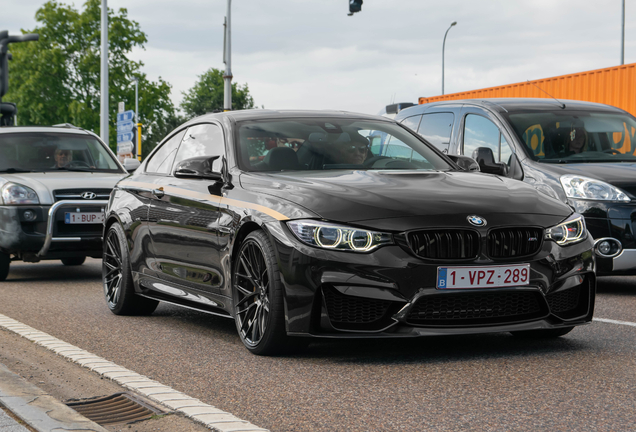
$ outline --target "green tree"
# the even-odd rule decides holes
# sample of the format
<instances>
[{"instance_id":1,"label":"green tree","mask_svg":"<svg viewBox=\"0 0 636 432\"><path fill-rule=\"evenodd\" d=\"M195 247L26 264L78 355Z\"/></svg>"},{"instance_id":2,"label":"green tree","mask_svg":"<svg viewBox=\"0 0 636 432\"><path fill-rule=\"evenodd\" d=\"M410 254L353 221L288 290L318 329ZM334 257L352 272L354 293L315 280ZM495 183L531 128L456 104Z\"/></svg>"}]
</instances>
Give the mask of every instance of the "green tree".
<instances>
[{"instance_id":1,"label":"green tree","mask_svg":"<svg viewBox=\"0 0 636 432\"><path fill-rule=\"evenodd\" d=\"M200 76L199 79L191 89L183 93L184 97L181 103L181 108L188 118L224 109L224 85L223 76L224 72L215 68L211 68ZM254 108L254 101L249 92L247 84L240 86L233 82L232 87L232 109L236 110Z\"/></svg>"},{"instance_id":2,"label":"green tree","mask_svg":"<svg viewBox=\"0 0 636 432\"><path fill-rule=\"evenodd\" d=\"M20 125L70 123L99 134L100 120L100 103L101 11L100 0L87 0L81 12L71 7L52 0L44 4L36 13L37 28L22 33L37 33L41 36L38 42L11 45L13 60L9 62L10 83L8 92L3 100L16 103L18 107L18 121ZM127 10L122 8L115 12L109 8L109 135L111 148L116 149L116 121L117 103L123 101L129 110L135 106L134 76L139 79L139 117L144 126L142 134L143 154L147 154L161 138L160 134L176 115L174 106L170 99L171 85L160 78L155 82L150 81L141 70L143 63L132 61L128 57L134 47L143 48L147 40L138 23L128 18Z\"/></svg>"}]
</instances>

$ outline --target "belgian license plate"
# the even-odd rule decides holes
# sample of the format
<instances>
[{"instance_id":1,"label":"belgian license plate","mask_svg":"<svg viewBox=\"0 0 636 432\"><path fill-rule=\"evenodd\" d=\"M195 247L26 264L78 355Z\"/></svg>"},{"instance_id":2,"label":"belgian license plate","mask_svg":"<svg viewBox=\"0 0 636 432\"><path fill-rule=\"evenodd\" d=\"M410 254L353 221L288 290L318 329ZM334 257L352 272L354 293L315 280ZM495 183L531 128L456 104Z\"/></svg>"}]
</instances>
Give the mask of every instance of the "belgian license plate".
<instances>
[{"instance_id":1,"label":"belgian license plate","mask_svg":"<svg viewBox=\"0 0 636 432\"><path fill-rule=\"evenodd\" d=\"M65 214L65 224L103 224L104 220L104 213L100 212L99 213L77 212L69 212Z\"/></svg>"},{"instance_id":2,"label":"belgian license plate","mask_svg":"<svg viewBox=\"0 0 636 432\"><path fill-rule=\"evenodd\" d=\"M466 266L438 267L437 288L442 289L492 288L503 287L528 285L530 278L530 264L521 264L519 265L483 266Z\"/></svg>"}]
</instances>

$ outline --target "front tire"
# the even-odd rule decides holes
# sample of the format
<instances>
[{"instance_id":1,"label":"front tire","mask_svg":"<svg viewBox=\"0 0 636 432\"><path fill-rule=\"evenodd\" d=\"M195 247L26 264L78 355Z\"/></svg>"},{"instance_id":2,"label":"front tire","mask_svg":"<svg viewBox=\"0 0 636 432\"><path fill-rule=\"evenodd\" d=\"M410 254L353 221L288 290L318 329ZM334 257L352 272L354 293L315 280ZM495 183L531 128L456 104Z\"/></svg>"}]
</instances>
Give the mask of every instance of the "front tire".
<instances>
[{"instance_id":1,"label":"front tire","mask_svg":"<svg viewBox=\"0 0 636 432\"><path fill-rule=\"evenodd\" d=\"M9 272L11 259L10 261L10 255L2 252L0 252L0 281L4 281L7 277Z\"/></svg>"},{"instance_id":2,"label":"front tire","mask_svg":"<svg viewBox=\"0 0 636 432\"><path fill-rule=\"evenodd\" d=\"M511 332L513 336L522 338L533 339L545 339L556 338L567 334L575 328L572 326L570 327L566 327L554 329L543 329L537 330L519 331Z\"/></svg>"},{"instance_id":3,"label":"front tire","mask_svg":"<svg viewBox=\"0 0 636 432\"><path fill-rule=\"evenodd\" d=\"M235 323L242 342L249 351L258 355L275 355L287 350L290 346L285 327L283 299L283 290L273 248L266 235L263 231L254 231L247 236L240 247L234 265L232 279Z\"/></svg>"},{"instance_id":4,"label":"front tire","mask_svg":"<svg viewBox=\"0 0 636 432\"><path fill-rule=\"evenodd\" d=\"M109 229L105 237L103 247L102 276L104 292L108 307L115 315L149 315L153 313L159 302L154 300L136 296L133 282L129 256L125 234L122 227L118 223L114 223Z\"/></svg>"},{"instance_id":5,"label":"front tire","mask_svg":"<svg viewBox=\"0 0 636 432\"><path fill-rule=\"evenodd\" d=\"M85 262L86 258L85 256L81 257L78 257L62 258L61 261L65 266L77 266L81 265Z\"/></svg>"}]
</instances>

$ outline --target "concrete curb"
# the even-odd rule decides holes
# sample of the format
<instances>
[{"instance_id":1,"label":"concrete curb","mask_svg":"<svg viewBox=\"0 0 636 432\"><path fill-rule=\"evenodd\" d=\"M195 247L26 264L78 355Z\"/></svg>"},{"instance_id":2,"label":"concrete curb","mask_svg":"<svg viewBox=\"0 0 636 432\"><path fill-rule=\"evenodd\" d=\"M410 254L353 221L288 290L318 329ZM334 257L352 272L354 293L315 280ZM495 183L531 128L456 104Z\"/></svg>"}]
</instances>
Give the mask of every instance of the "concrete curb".
<instances>
[{"instance_id":1,"label":"concrete curb","mask_svg":"<svg viewBox=\"0 0 636 432\"><path fill-rule=\"evenodd\" d=\"M107 432L107 430L83 416L8 369L0 363L0 404L38 432L65 431L84 431Z\"/></svg>"}]
</instances>

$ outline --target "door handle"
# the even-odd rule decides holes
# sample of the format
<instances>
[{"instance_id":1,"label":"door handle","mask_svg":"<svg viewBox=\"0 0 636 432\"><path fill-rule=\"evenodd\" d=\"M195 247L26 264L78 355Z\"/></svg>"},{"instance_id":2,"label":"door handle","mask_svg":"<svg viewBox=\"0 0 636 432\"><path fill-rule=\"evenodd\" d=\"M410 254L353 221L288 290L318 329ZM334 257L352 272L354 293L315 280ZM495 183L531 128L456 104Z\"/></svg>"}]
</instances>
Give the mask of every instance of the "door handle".
<instances>
[{"instance_id":1,"label":"door handle","mask_svg":"<svg viewBox=\"0 0 636 432\"><path fill-rule=\"evenodd\" d=\"M152 194L158 198L162 198L164 195L164 191L163 187L159 187L158 189L153 189Z\"/></svg>"}]
</instances>

